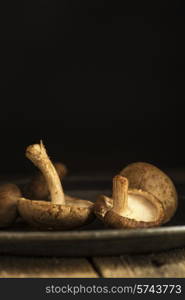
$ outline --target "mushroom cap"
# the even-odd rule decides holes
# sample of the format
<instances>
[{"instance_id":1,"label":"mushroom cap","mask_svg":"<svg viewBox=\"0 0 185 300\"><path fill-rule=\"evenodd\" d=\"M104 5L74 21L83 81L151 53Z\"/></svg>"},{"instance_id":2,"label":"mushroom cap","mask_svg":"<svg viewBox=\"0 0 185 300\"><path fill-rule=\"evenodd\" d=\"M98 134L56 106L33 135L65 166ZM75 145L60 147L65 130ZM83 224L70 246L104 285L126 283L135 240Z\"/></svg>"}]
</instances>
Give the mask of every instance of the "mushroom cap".
<instances>
[{"instance_id":1,"label":"mushroom cap","mask_svg":"<svg viewBox=\"0 0 185 300\"><path fill-rule=\"evenodd\" d=\"M20 214L25 221L31 225L40 229L53 230L65 230L80 227L93 221L94 217L93 208L94 204L92 202L71 197L67 196L65 200L67 204L63 205L53 204L50 202L44 201L30 200L25 198L21 198L18 202L18 210Z\"/></svg>"},{"instance_id":2,"label":"mushroom cap","mask_svg":"<svg viewBox=\"0 0 185 300\"><path fill-rule=\"evenodd\" d=\"M133 189L129 189L128 192L128 207L125 209L124 214L119 214L113 210L113 199L102 195L96 200L94 207L94 211L97 217L103 221L107 225L112 228L143 228L159 226L161 224L164 217L164 213L163 208L159 200L152 195L147 192L141 190Z\"/></svg>"},{"instance_id":3,"label":"mushroom cap","mask_svg":"<svg viewBox=\"0 0 185 300\"><path fill-rule=\"evenodd\" d=\"M53 165L55 166L55 170L56 169L58 174L60 178L63 178L68 173L68 169L67 169L66 165L62 164L64 163L58 162L54 162Z\"/></svg>"},{"instance_id":4,"label":"mushroom cap","mask_svg":"<svg viewBox=\"0 0 185 300\"><path fill-rule=\"evenodd\" d=\"M160 201L163 207L164 213L164 217L162 223L169 221L174 214L177 208L178 202L178 197L176 189L172 181L168 175L155 166L151 164L143 162L137 162L129 165L122 170L120 174L128 179L129 183L129 189L140 189L147 192L151 194Z\"/></svg>"},{"instance_id":5,"label":"mushroom cap","mask_svg":"<svg viewBox=\"0 0 185 300\"><path fill-rule=\"evenodd\" d=\"M33 177L29 183L24 187L24 191L23 193L26 198L35 199L46 200L49 194L48 185L47 187L46 181L44 177L40 171L37 171L36 175L34 176ZM54 162L53 164L61 180L67 173L67 167L63 164L59 162Z\"/></svg>"},{"instance_id":6,"label":"mushroom cap","mask_svg":"<svg viewBox=\"0 0 185 300\"><path fill-rule=\"evenodd\" d=\"M19 198L20 196L21 198L21 192L17 185L9 183L8 183L0 186L0 226L1 228L10 226L15 220L17 216L17 202Z\"/></svg>"},{"instance_id":7,"label":"mushroom cap","mask_svg":"<svg viewBox=\"0 0 185 300\"><path fill-rule=\"evenodd\" d=\"M101 220L103 221L105 216L107 212L113 208L113 199L108 197L104 195L100 195L96 201L94 205L94 212L97 217Z\"/></svg>"}]
</instances>

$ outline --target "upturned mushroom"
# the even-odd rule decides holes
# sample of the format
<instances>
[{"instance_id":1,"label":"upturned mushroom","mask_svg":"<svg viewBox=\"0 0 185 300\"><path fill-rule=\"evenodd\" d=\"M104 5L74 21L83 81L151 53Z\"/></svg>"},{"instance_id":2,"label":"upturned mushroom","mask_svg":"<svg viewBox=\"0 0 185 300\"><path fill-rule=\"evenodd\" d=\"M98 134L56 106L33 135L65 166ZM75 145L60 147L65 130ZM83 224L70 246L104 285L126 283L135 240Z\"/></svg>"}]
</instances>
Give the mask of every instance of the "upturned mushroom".
<instances>
[{"instance_id":1,"label":"upturned mushroom","mask_svg":"<svg viewBox=\"0 0 185 300\"><path fill-rule=\"evenodd\" d=\"M17 213L17 204L18 200L21 196L21 192L17 185L9 183L5 184L2 184L0 187L0 228L8 227L12 225L16 219L18 214Z\"/></svg>"},{"instance_id":2,"label":"upturned mushroom","mask_svg":"<svg viewBox=\"0 0 185 300\"><path fill-rule=\"evenodd\" d=\"M115 176L113 179L113 191L112 198L104 196L100 196L96 202L94 207L95 213L104 223L113 228L142 228L158 226L167 222L172 218L177 208L178 199L175 187L169 176L153 165L147 163L138 162L129 165L120 172L120 175Z\"/></svg>"},{"instance_id":3,"label":"upturned mushroom","mask_svg":"<svg viewBox=\"0 0 185 300\"><path fill-rule=\"evenodd\" d=\"M60 179L56 171L56 170L48 156L45 148L42 142L39 144L31 145L27 147L26 152L26 156L32 161L35 166L39 168L46 180L50 194L51 202L45 201L36 200L32 200L25 198L21 198L18 202L18 210L23 219L31 225L36 227L40 229L53 230L63 230L77 228L89 223L94 219L93 207L94 205L92 202L71 197L64 194Z\"/></svg>"},{"instance_id":4,"label":"upturned mushroom","mask_svg":"<svg viewBox=\"0 0 185 300\"><path fill-rule=\"evenodd\" d=\"M47 183L44 176L43 175L40 171L37 171L37 172L31 179L23 188L23 194L25 197L33 200L34 199L47 200L48 194L49 196L49 191ZM62 180L63 178L67 173L67 167L63 164L59 162L54 162L53 164L57 172L60 179Z\"/></svg>"}]
</instances>

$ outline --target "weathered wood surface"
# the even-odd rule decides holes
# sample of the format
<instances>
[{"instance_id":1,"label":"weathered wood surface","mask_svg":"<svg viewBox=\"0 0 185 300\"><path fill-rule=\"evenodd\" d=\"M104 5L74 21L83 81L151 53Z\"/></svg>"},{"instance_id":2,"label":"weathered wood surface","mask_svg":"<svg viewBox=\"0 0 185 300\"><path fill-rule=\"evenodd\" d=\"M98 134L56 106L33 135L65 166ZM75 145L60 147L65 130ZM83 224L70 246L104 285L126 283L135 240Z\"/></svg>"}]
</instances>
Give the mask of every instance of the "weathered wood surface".
<instances>
[{"instance_id":1,"label":"weathered wood surface","mask_svg":"<svg viewBox=\"0 0 185 300\"><path fill-rule=\"evenodd\" d=\"M157 254L137 255L126 255L118 257L93 257L93 263L95 267L98 271L101 277L111 278L115 277L116 278L120 277L123 278L136 278L142 277L146 278L153 277L159 277L163 278L172 277L180 278L181 277L185 278L185 249L179 249Z\"/></svg>"},{"instance_id":2,"label":"weathered wood surface","mask_svg":"<svg viewBox=\"0 0 185 300\"><path fill-rule=\"evenodd\" d=\"M0 278L34 278L32 277L39 278L71 278L69 277L78 278L87 278L89 277L94 278L98 277L98 275L92 266L87 259L83 258L37 258L9 256L0 256Z\"/></svg>"},{"instance_id":3,"label":"weathered wood surface","mask_svg":"<svg viewBox=\"0 0 185 300\"><path fill-rule=\"evenodd\" d=\"M138 255L129 255L109 257L95 257L88 260L85 258L39 258L8 256L0 256L0 278L7 278L12 277L19 278L29 278L33 277L38 278L94 278L100 277L109 278L138 278L142 277L146 278L148 277L169 278L167 277L185 278L185 249L179 249L156 254Z\"/></svg>"}]
</instances>

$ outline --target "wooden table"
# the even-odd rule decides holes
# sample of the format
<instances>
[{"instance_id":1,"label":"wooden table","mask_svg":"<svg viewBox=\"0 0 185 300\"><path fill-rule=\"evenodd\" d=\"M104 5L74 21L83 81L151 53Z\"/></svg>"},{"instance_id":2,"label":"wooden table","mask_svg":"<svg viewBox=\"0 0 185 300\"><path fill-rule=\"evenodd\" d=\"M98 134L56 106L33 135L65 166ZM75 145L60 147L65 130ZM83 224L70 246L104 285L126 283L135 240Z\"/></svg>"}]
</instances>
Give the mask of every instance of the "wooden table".
<instances>
[{"instance_id":1,"label":"wooden table","mask_svg":"<svg viewBox=\"0 0 185 300\"><path fill-rule=\"evenodd\" d=\"M7 278L11 277L20 278L29 278L33 277L38 278L95 278L101 277L108 278L131 278L163 277L161 278L174 277L178 278L182 277L185 278L185 249L177 249L169 251L155 254L135 255L128 255L109 257L75 258L48 258L32 257L0 256L0 278Z\"/></svg>"}]
</instances>

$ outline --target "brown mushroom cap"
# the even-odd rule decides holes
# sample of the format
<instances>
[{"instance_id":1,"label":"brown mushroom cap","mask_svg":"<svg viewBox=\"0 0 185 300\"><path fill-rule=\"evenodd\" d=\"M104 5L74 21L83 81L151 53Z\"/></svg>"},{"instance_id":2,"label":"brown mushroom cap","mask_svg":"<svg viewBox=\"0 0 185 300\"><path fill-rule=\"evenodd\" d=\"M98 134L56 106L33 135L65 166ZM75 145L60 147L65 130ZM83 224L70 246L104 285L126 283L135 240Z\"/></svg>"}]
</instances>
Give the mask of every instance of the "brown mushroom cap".
<instances>
[{"instance_id":1,"label":"brown mushroom cap","mask_svg":"<svg viewBox=\"0 0 185 300\"><path fill-rule=\"evenodd\" d=\"M94 212L97 217L101 220L103 221L105 216L107 212L113 208L113 199L108 197L104 195L100 195L97 199L94 205Z\"/></svg>"},{"instance_id":2,"label":"brown mushroom cap","mask_svg":"<svg viewBox=\"0 0 185 300\"><path fill-rule=\"evenodd\" d=\"M0 226L1 228L10 226L15 220L17 216L17 202L21 195L20 189L14 184L7 183L0 186Z\"/></svg>"},{"instance_id":3,"label":"brown mushroom cap","mask_svg":"<svg viewBox=\"0 0 185 300\"><path fill-rule=\"evenodd\" d=\"M161 203L163 207L164 213L164 218L162 223L169 221L174 214L177 208L178 202L178 198L176 189L172 181L167 174L166 174L158 168L151 164L143 162L136 162L138 163L133 163L129 165L120 172L120 174L128 179L129 183L129 189L140 189L149 193L156 197Z\"/></svg>"},{"instance_id":4,"label":"brown mushroom cap","mask_svg":"<svg viewBox=\"0 0 185 300\"><path fill-rule=\"evenodd\" d=\"M36 171L38 172L33 176L31 180L23 189L23 194L26 198L35 199L46 200L49 194L49 190L45 179L43 175L40 171ZM60 179L64 179L63 178L67 173L67 167L63 164L59 162L54 162L53 164L57 172Z\"/></svg>"},{"instance_id":5,"label":"brown mushroom cap","mask_svg":"<svg viewBox=\"0 0 185 300\"><path fill-rule=\"evenodd\" d=\"M53 230L65 230L80 227L91 222L94 218L93 209L93 203L89 201L76 199L68 196L65 205L52 204L52 203L46 201L28 200L30 199L21 198L18 203L18 207L19 213L23 216L25 221L31 225L40 229Z\"/></svg>"}]
</instances>

